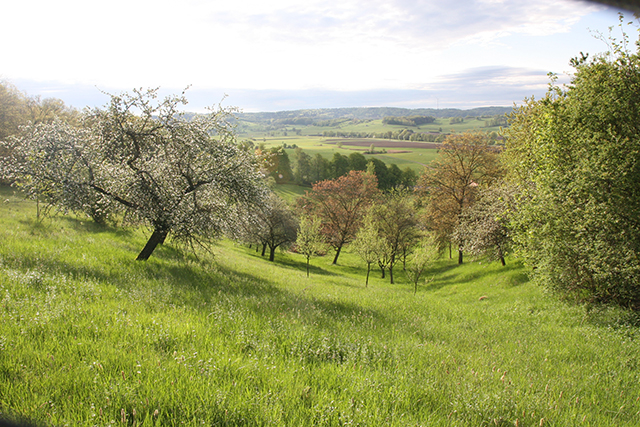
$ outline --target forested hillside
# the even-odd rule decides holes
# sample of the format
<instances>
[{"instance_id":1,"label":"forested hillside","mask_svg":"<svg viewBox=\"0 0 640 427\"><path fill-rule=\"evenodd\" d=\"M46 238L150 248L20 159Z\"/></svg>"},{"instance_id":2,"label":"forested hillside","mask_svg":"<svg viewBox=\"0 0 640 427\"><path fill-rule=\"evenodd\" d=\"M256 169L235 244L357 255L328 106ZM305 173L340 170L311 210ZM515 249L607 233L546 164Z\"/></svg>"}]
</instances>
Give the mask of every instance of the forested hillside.
<instances>
[{"instance_id":1,"label":"forested hillside","mask_svg":"<svg viewBox=\"0 0 640 427\"><path fill-rule=\"evenodd\" d=\"M437 118L443 118L473 116L495 116L507 114L512 111L512 107L484 107L464 110L460 109L435 109L429 108L413 109L389 107L359 107L355 108L340 108L312 109L270 112L242 113L238 114L238 119L253 122L278 121L288 124L309 124L318 121L344 118L366 120L378 120L387 117L416 116L429 116Z\"/></svg>"}]
</instances>

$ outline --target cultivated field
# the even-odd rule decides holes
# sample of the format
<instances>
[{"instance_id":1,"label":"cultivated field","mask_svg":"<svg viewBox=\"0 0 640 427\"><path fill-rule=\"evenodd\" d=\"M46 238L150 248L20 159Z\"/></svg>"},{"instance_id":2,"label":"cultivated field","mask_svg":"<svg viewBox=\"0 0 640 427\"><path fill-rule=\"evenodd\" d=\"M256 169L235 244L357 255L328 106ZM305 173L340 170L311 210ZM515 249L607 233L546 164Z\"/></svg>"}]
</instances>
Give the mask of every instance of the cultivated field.
<instances>
[{"instance_id":1,"label":"cultivated field","mask_svg":"<svg viewBox=\"0 0 640 427\"><path fill-rule=\"evenodd\" d=\"M331 126L303 125L291 125L241 122L240 131L247 136L253 137L286 136L283 134L294 134L299 131L300 136L322 135L327 131L358 132L374 133L392 131L400 131L404 129L410 129L417 132L433 133L437 134L442 133L462 132L472 130L481 130L489 132L501 130L499 126L490 126L491 117L484 118L480 117L465 118L462 123L451 123L449 118L438 118L432 123L409 127L402 125L385 124L380 120L358 120L354 121L344 118L341 123Z\"/></svg>"},{"instance_id":2,"label":"cultivated field","mask_svg":"<svg viewBox=\"0 0 640 427\"><path fill-rule=\"evenodd\" d=\"M364 155L367 159L373 156L383 161L389 165L395 163L402 169L408 166L418 173L422 171L423 167L436 157L438 144L423 142L417 142L389 140L347 138L300 137L273 137L267 138L255 139L255 143L263 143L268 147L285 145L289 147L294 145L302 149L311 156L319 154L330 160L336 152L346 156L354 152L358 152ZM373 144L378 152L383 150L387 152L372 155L364 153ZM286 149L289 156L293 158L295 150L291 148Z\"/></svg>"}]
</instances>

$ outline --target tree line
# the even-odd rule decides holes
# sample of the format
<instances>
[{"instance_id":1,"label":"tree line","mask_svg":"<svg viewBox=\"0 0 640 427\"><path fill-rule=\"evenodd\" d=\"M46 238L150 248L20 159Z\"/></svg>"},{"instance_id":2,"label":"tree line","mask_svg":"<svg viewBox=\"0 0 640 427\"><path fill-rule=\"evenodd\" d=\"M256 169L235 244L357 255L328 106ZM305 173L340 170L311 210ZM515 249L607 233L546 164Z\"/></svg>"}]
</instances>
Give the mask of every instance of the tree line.
<instances>
[{"instance_id":1,"label":"tree line","mask_svg":"<svg viewBox=\"0 0 640 427\"><path fill-rule=\"evenodd\" d=\"M379 243L366 245L377 248L377 266L393 280L394 266L402 259L403 265L427 226L419 219L414 188L419 180L411 169L401 170L395 165L388 166L377 158L367 159L359 152L346 156L336 152L330 161L319 155L312 158L300 148L295 150L293 165L283 147L267 148L237 141L231 121L234 110L218 107L206 115L185 116L179 109L188 102L184 94L157 100L157 89L110 96L110 102L102 108L86 109L71 121L60 117L48 122L31 122L1 143L4 153L0 166L3 177L21 187L27 196L63 212L73 211L87 215L99 223L123 223L146 226L151 234L136 259L146 261L168 238L189 248L226 236L261 246L273 261L276 249L295 243L301 234L335 250L334 263L338 262L342 248L354 241L365 222L376 229ZM299 200L297 207L289 206L269 189L270 181L289 181L311 185L311 191ZM319 237L299 228L300 217L303 224L315 224ZM313 245L301 241L299 247L310 249ZM486 148L487 138L479 134L470 138L481 138Z\"/></svg>"},{"instance_id":2,"label":"tree line","mask_svg":"<svg viewBox=\"0 0 640 427\"><path fill-rule=\"evenodd\" d=\"M495 219L492 209L503 205L494 203L505 193L499 189L503 171L499 163L499 152L491 147L487 134L476 132L450 136L443 145L436 162L426 168L413 185L382 188L378 180L379 175L370 161L366 170L352 170L336 178L315 182L306 194L298 198L295 207L281 210L265 222L263 235L252 233L257 229L249 224L244 228L245 234L241 239L263 249L270 248L270 260L276 247L289 246L307 257L307 264L312 256L333 250L333 264L338 263L340 254L345 247L349 247L360 256L367 266L366 285L372 265L380 269L383 279L388 275L390 282L394 284L394 272L397 265L412 279L416 288L427 265L435 260L439 253L455 244L459 263L463 262L462 252L478 255L487 254L504 263L510 247L511 237L504 232L506 224ZM276 225L279 229L278 238L274 238L272 231ZM287 232L285 224L292 228Z\"/></svg>"},{"instance_id":3,"label":"tree line","mask_svg":"<svg viewBox=\"0 0 640 427\"><path fill-rule=\"evenodd\" d=\"M21 127L31 124L50 123L57 119L70 123L77 123L80 116L80 112L73 108L65 105L63 101L55 98L42 98L39 96L30 96L25 93L20 91L13 85L7 81L0 81L0 141L5 141L8 137L18 135L21 131ZM0 147L0 158L6 156L8 153L6 148ZM0 183L5 182L0 177Z\"/></svg>"},{"instance_id":4,"label":"tree line","mask_svg":"<svg viewBox=\"0 0 640 427\"><path fill-rule=\"evenodd\" d=\"M413 187L417 180L417 173L408 166L401 170L396 164L388 164L376 158L366 158L362 153L356 152L352 153L347 156L337 152L329 159L317 152L313 157L299 147L295 147L292 160L285 149L285 145L266 148L265 143L259 143L256 147L251 141L245 141L246 147L255 147L255 152L261 160L263 172L271 181L277 184L289 183L309 187L313 184L325 180L338 178L347 174L352 171L365 171L370 170L374 172L377 178L377 185L382 191L401 186L406 187Z\"/></svg>"},{"instance_id":5,"label":"tree line","mask_svg":"<svg viewBox=\"0 0 640 427\"><path fill-rule=\"evenodd\" d=\"M413 126L417 126L425 124L429 124L435 122L436 118L431 116L421 116L416 115L412 116L400 116L396 117L392 116L383 117L382 122L384 124L394 125Z\"/></svg>"},{"instance_id":6,"label":"tree line","mask_svg":"<svg viewBox=\"0 0 640 427\"><path fill-rule=\"evenodd\" d=\"M404 129L400 130L390 130L382 132L365 132L347 131L333 130L323 131L322 136L329 138L337 137L348 138L364 138L387 139L423 142L434 142L438 143L444 141L446 135L441 133L423 132L416 132L410 129Z\"/></svg>"},{"instance_id":7,"label":"tree line","mask_svg":"<svg viewBox=\"0 0 640 427\"><path fill-rule=\"evenodd\" d=\"M368 138L377 139L400 140L416 142L423 142L442 143L446 138L448 134L437 132L417 132L410 129L404 129L400 130L390 130L382 132L365 132L347 131L333 130L323 131L322 136L329 138L339 137L344 138ZM493 131L488 133L490 137L491 144L502 144L502 139L497 132Z\"/></svg>"},{"instance_id":8,"label":"tree line","mask_svg":"<svg viewBox=\"0 0 640 427\"><path fill-rule=\"evenodd\" d=\"M13 85L6 81L0 81L0 141L5 140L8 136L17 134L20 131L20 127L29 124L50 123L57 118L61 119L65 121L75 123L80 118L80 112L75 109L64 104L62 100L55 98L45 98L43 99L39 96L30 96L20 91Z\"/></svg>"},{"instance_id":9,"label":"tree line","mask_svg":"<svg viewBox=\"0 0 640 427\"><path fill-rule=\"evenodd\" d=\"M329 108L294 110L270 112L239 113L237 116L239 120L255 123L271 123L277 120L287 120L301 118L311 118L316 121L353 119L362 120L380 120L386 117L428 116L437 118L464 117L470 116L479 117L501 116L512 112L512 107L481 107L465 110L450 108L422 108L414 109L394 107L352 107L348 108Z\"/></svg>"}]
</instances>

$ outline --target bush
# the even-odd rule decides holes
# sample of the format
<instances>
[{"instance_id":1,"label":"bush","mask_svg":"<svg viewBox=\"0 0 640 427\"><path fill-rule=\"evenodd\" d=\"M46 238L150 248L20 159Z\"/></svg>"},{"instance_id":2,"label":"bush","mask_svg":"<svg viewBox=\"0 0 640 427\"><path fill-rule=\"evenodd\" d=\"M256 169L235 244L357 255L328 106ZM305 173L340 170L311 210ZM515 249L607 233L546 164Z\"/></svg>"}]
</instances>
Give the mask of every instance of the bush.
<instances>
[{"instance_id":1,"label":"bush","mask_svg":"<svg viewBox=\"0 0 640 427\"><path fill-rule=\"evenodd\" d=\"M516 240L536 279L570 299L588 303L611 304L640 309L640 135L638 131L640 120L640 56L625 49L626 43L617 43L613 40L613 52L590 59L585 55L571 61L576 71L570 85L562 88L552 84L545 98L539 101L531 100L511 115L506 154L512 170L511 179L521 187L520 206L514 223Z\"/></svg>"}]
</instances>

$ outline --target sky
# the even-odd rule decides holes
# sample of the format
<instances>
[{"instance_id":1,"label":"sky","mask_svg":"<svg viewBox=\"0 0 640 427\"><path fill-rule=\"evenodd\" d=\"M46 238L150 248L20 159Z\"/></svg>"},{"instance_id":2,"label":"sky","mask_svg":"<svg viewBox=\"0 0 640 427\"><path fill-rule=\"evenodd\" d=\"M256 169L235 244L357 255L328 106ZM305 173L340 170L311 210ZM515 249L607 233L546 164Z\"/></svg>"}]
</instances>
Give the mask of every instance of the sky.
<instances>
[{"instance_id":1,"label":"sky","mask_svg":"<svg viewBox=\"0 0 640 427\"><path fill-rule=\"evenodd\" d=\"M0 80L9 82L28 95L59 98L75 108L103 106L108 100L106 93L116 94L136 88L159 88L162 94L177 94L187 87L188 111L203 111L206 106L235 106L246 112L343 107L467 108L487 106L510 106L532 96L538 98L545 94L551 71L567 82L571 71L569 60L584 51L594 55L608 48L596 35L608 35L611 25L617 38L618 10L600 4L568 0L268 0L121 0L99 1L75 0L22 0L3 3L0 39L4 41L0 62Z\"/></svg>"}]
</instances>

